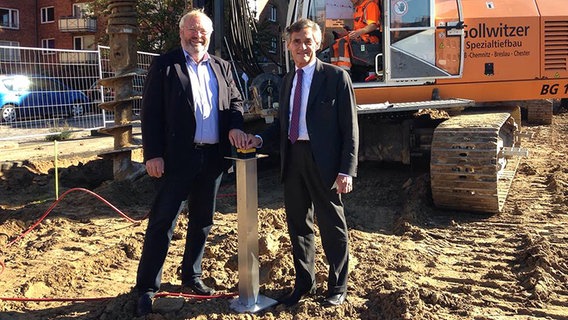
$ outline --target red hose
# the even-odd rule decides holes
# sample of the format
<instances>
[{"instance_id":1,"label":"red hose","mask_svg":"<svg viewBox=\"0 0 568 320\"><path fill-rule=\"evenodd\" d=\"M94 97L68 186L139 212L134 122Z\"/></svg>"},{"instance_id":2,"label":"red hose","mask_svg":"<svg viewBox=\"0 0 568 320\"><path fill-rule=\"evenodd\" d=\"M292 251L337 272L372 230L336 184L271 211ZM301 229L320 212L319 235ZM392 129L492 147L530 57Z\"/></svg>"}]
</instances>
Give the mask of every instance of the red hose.
<instances>
[{"instance_id":1,"label":"red hose","mask_svg":"<svg viewBox=\"0 0 568 320\"><path fill-rule=\"evenodd\" d=\"M105 199L94 192L84 188L72 188L63 193L34 224L16 238L7 244L9 247L22 238L38 226L49 214L66 195L74 191L83 191L95 197L111 208L128 221L134 223L140 223L148 217L149 213L140 219L138 220L129 217ZM0 297L0 301L21 301L40 302L49 301L65 302L92 301L114 299L115 297L83 298L29 298L7 297ZM156 293L156 297L173 296L197 299L206 299L232 297L238 295L237 293L220 294L209 296L204 296L192 294L169 292ZM5 265L3 259L0 259L0 275L5 271ZM234 196L237 194L222 194L217 197L227 197Z\"/></svg>"},{"instance_id":2,"label":"red hose","mask_svg":"<svg viewBox=\"0 0 568 320\"><path fill-rule=\"evenodd\" d=\"M133 219L129 217L105 199L93 192L87 189L83 188L72 188L63 193L38 220L30 227L26 231L21 234L15 239L7 244L7 246L10 246L33 230L36 227L40 224L66 195L74 191L82 191L87 193L95 197L100 200L130 222L135 223L139 223L149 215L144 216L142 219L138 220Z\"/></svg>"},{"instance_id":3,"label":"red hose","mask_svg":"<svg viewBox=\"0 0 568 320\"><path fill-rule=\"evenodd\" d=\"M15 301L38 302L58 302L91 301L98 301L107 300L115 298L116 297L110 297L88 298L31 298L11 297L0 297L0 300L7 301Z\"/></svg>"},{"instance_id":4,"label":"red hose","mask_svg":"<svg viewBox=\"0 0 568 320\"><path fill-rule=\"evenodd\" d=\"M101 301L113 299L117 297L102 297L80 298L34 298L12 297L0 297L0 300L5 301L15 301L38 302L68 302L91 301ZM160 292L155 295L155 298L164 297L182 297L188 299L197 299L204 300L218 298L227 298L231 297L238 296L238 293L226 293L207 296L192 294L188 294L180 292Z\"/></svg>"}]
</instances>

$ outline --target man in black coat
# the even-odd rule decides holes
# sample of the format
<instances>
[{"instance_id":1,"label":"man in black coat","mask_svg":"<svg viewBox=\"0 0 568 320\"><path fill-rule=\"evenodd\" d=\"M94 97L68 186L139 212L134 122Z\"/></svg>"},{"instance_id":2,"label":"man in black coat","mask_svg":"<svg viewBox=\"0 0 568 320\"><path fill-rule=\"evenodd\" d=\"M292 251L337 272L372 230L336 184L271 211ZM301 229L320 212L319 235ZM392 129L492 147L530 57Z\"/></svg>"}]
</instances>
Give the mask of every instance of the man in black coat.
<instances>
[{"instance_id":1,"label":"man in black coat","mask_svg":"<svg viewBox=\"0 0 568 320\"><path fill-rule=\"evenodd\" d=\"M351 192L353 187L352 178L356 176L358 145L358 128L355 97L350 77L347 72L336 66L322 62L316 56L322 37L320 27L311 20L303 19L294 23L286 29L287 45L295 64L295 71L287 74L284 79L280 99L279 119L259 136L248 135L248 147L258 147L280 139L281 177L284 184L285 207L289 234L291 239L296 276L294 289L280 301L289 306L294 305L306 295L315 292L315 266L314 217L317 217L323 247L329 266L326 295L323 301L324 305L340 305L346 300L349 252L348 243L348 233L341 194Z\"/></svg>"},{"instance_id":2,"label":"man in black coat","mask_svg":"<svg viewBox=\"0 0 568 320\"><path fill-rule=\"evenodd\" d=\"M181 269L182 284L200 295L212 295L215 291L203 283L201 266L206 240L213 223L216 199L223 172L230 167L231 162L224 157L231 155L231 145L240 148L246 146L247 135L243 132L243 102L234 81L231 68L228 62L207 53L213 26L211 19L200 10L193 10L182 17L179 22L181 47L155 58L150 67L145 83L142 104L142 128L144 155L147 172L151 176L160 179L161 186L151 209L136 281L136 288L139 294L137 314L141 316L152 312L152 298L160 288L162 270L182 202L188 200L189 218L185 247Z\"/></svg>"}]
</instances>

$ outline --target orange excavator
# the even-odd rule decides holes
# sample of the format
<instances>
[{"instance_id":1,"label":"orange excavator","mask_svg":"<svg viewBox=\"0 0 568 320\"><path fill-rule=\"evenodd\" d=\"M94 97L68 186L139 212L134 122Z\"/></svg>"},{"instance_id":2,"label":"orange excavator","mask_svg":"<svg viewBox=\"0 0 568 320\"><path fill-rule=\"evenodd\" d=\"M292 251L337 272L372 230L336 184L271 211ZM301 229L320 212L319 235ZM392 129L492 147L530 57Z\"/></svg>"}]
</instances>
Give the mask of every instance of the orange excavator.
<instances>
[{"instance_id":1,"label":"orange excavator","mask_svg":"<svg viewBox=\"0 0 568 320\"><path fill-rule=\"evenodd\" d=\"M502 210L520 158L529 154L520 144L522 118L534 123L551 124L555 101L565 103L568 98L568 7L563 0L378 0L381 11L381 40L379 45L371 46L365 43L352 43L353 72L364 72L363 81L354 83L358 107L360 134L360 160L396 161L408 164L417 159L429 161L433 203L439 207L458 210L496 213ZM330 62L330 48L337 34L353 26L353 7L350 0L291 0L287 20L288 24L300 18L309 18L318 22L324 34L319 58ZM287 59L288 70L294 65Z\"/></svg>"}]
</instances>

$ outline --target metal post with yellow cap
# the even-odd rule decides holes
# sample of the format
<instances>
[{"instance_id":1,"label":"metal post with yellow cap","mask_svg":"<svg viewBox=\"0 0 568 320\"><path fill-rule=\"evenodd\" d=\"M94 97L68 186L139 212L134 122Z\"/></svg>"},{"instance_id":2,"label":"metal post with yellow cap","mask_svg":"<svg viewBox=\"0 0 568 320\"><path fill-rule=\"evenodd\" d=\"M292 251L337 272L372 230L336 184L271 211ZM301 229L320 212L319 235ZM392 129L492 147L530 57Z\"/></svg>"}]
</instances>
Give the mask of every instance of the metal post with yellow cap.
<instances>
[{"instance_id":1,"label":"metal post with yellow cap","mask_svg":"<svg viewBox=\"0 0 568 320\"><path fill-rule=\"evenodd\" d=\"M258 198L257 175L257 159L266 156L257 154L255 149L246 149L248 150L237 149L237 157L229 157L236 162L237 207L238 229L238 271L239 281L238 286L239 296L231 302L231 307L238 312L256 312L264 309L276 304L277 301L259 294L259 265L258 242Z\"/></svg>"}]
</instances>

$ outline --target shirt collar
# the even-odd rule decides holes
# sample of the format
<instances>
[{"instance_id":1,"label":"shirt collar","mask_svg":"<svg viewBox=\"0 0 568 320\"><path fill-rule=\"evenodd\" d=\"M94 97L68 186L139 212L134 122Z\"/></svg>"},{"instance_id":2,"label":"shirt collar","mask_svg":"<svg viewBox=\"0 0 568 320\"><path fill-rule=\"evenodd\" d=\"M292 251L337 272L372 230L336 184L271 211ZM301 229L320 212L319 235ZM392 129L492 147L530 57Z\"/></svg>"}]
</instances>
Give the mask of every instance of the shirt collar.
<instances>
[{"instance_id":1,"label":"shirt collar","mask_svg":"<svg viewBox=\"0 0 568 320\"><path fill-rule=\"evenodd\" d=\"M197 63L189 54L186 50L182 48L186 61L192 63L197 64ZM210 58L210 56L208 52L205 52L204 58L203 58L202 62L207 62Z\"/></svg>"},{"instance_id":2,"label":"shirt collar","mask_svg":"<svg viewBox=\"0 0 568 320\"><path fill-rule=\"evenodd\" d=\"M316 62L317 59L315 59L307 65L300 69L303 69L304 75L311 77L314 74ZM295 69L296 71L301 68L298 68L296 67Z\"/></svg>"}]
</instances>

